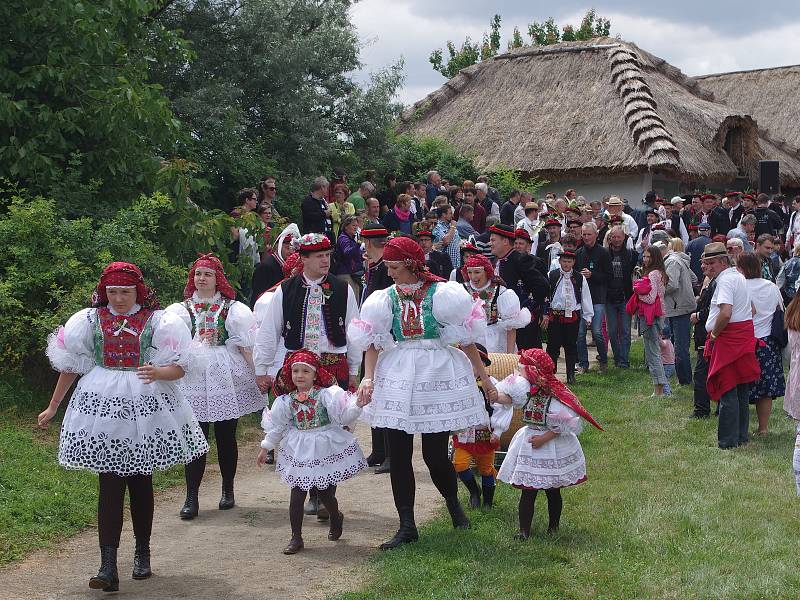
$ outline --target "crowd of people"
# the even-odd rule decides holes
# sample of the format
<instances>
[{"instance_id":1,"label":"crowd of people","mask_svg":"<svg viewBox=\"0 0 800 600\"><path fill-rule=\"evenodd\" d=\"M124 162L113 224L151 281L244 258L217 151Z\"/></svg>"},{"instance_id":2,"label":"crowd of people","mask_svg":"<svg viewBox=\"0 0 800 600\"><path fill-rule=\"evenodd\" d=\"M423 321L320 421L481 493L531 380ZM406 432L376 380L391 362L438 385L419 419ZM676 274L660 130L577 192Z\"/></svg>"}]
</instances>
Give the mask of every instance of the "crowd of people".
<instances>
[{"instance_id":1,"label":"crowd of people","mask_svg":"<svg viewBox=\"0 0 800 600\"><path fill-rule=\"evenodd\" d=\"M344 531L344 515L336 496L336 486L369 467L389 475L400 528L380 548L388 550L419 539L414 514L413 437L421 434L423 459L457 529L471 525L458 497L458 480L469 490L469 508L491 509L498 479L520 489L518 539L528 539L538 490L546 491L550 533L559 528L563 500L560 489L586 481L586 460L577 437L583 420L602 430L567 386L592 369L631 369L630 348L634 329L640 335L655 397L669 397L673 385L693 385L695 418L711 417L711 399L718 404L718 446L726 450L749 443L749 405L755 403L759 435L767 434L773 399L785 396L785 411L800 421L800 301L795 300L800 264L800 196L790 207L763 194L691 194L664 200L651 191L637 209L618 196L587 200L571 189L561 197L513 191L505 201L485 176L453 186L431 170L424 182L400 182L390 173L380 194L373 180L365 180L352 192L344 172L337 170L331 180L318 176L300 205L300 222L279 226L262 252L247 229L233 229L231 251L251 257L256 268L242 295L228 282L221 260L207 253L190 266L183 298L163 309L133 263L111 263L103 273L89 308L79 312L48 339L48 356L60 376L48 408L39 415L38 426L47 427L73 383L80 377L62 424L59 460L65 467L88 469L99 474L98 526L102 565L88 586L112 592L120 587L117 560L125 492L129 490L136 545L132 577L148 579L153 508L152 471L183 463L187 494L178 516L188 521L200 516L199 496L212 424L223 478L219 510L234 508L238 419L258 411L265 434L256 461L270 465L289 488L290 555L302 551L304 515L329 522L328 540L337 541ZM241 190L236 213L255 211L270 229L277 215L275 177L265 177L258 187ZM522 421L498 472L493 463L501 434L510 428L512 405L521 409ZM517 369L501 382L487 374L493 354L519 354ZM360 418L371 426L371 452L366 457L350 428ZM800 495L800 450L793 459ZM784 378L784 356L791 364L788 386ZM561 357L566 385L555 375ZM481 478L479 487L471 468L473 461Z\"/></svg>"}]
</instances>

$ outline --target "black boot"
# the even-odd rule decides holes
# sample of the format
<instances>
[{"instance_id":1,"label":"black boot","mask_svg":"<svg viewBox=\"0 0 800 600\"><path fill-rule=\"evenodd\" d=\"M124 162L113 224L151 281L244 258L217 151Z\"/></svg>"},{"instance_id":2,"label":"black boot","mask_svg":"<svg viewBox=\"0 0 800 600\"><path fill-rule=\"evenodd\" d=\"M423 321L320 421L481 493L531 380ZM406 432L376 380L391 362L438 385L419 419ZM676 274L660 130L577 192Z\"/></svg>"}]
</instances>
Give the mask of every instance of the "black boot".
<instances>
[{"instance_id":1,"label":"black boot","mask_svg":"<svg viewBox=\"0 0 800 600\"><path fill-rule=\"evenodd\" d=\"M466 529L470 527L470 522L465 514L457 496L457 495L446 498L445 497L446 503L454 528L459 529Z\"/></svg>"},{"instance_id":2,"label":"black boot","mask_svg":"<svg viewBox=\"0 0 800 600\"><path fill-rule=\"evenodd\" d=\"M482 485L483 497L483 508L492 508L493 504L493 498L496 486L492 486Z\"/></svg>"},{"instance_id":3,"label":"black boot","mask_svg":"<svg viewBox=\"0 0 800 600\"><path fill-rule=\"evenodd\" d=\"M119 590L119 580L117 566L117 547L107 545L105 546L100 546L101 556L101 565L98 574L90 579L89 584L89 588L111 592Z\"/></svg>"},{"instance_id":4,"label":"black boot","mask_svg":"<svg viewBox=\"0 0 800 600\"><path fill-rule=\"evenodd\" d=\"M462 479L466 487L470 494L469 501L469 505L471 509L476 509L481 507L481 492L471 471L469 471L466 481Z\"/></svg>"},{"instance_id":5,"label":"black boot","mask_svg":"<svg viewBox=\"0 0 800 600\"><path fill-rule=\"evenodd\" d=\"M390 457L386 457L386 459L375 469L374 474L381 474L390 473L391 469L391 462Z\"/></svg>"},{"instance_id":6,"label":"black boot","mask_svg":"<svg viewBox=\"0 0 800 600\"><path fill-rule=\"evenodd\" d=\"M567 383L571 385L576 384L576 380L574 371L572 372L567 374Z\"/></svg>"},{"instance_id":7,"label":"black boot","mask_svg":"<svg viewBox=\"0 0 800 600\"><path fill-rule=\"evenodd\" d=\"M414 542L418 540L418 532L415 523L413 507L404 507L398 509L400 520L400 527L393 537L379 546L379 550L390 550L398 547L404 544Z\"/></svg>"},{"instance_id":8,"label":"black boot","mask_svg":"<svg viewBox=\"0 0 800 600\"><path fill-rule=\"evenodd\" d=\"M179 514L181 519L186 520L193 520L198 514L199 510L198 489L194 488L187 490L187 494L185 502Z\"/></svg>"},{"instance_id":9,"label":"black boot","mask_svg":"<svg viewBox=\"0 0 800 600\"><path fill-rule=\"evenodd\" d=\"M235 505L233 485L233 479L229 480L223 480L222 489L222 495L218 506L220 510L225 510L233 508Z\"/></svg>"},{"instance_id":10,"label":"black boot","mask_svg":"<svg viewBox=\"0 0 800 600\"><path fill-rule=\"evenodd\" d=\"M137 540L136 543L134 556L132 578L135 580L141 580L149 578L152 574L150 564L150 551L149 540L145 540L141 541Z\"/></svg>"},{"instance_id":11,"label":"black boot","mask_svg":"<svg viewBox=\"0 0 800 600\"><path fill-rule=\"evenodd\" d=\"M315 488L312 488L309 492L308 500L304 508L304 513L307 515L317 515L319 508L319 502Z\"/></svg>"}]
</instances>

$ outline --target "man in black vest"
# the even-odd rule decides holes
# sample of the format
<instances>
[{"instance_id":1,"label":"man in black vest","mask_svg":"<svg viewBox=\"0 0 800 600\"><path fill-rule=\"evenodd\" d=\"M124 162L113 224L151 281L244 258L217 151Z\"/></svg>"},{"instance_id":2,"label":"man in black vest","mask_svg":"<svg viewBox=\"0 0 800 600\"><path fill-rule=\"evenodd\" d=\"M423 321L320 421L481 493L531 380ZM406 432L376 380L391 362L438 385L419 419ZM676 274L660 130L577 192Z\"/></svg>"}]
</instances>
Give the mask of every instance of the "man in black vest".
<instances>
[{"instance_id":1,"label":"man in black vest","mask_svg":"<svg viewBox=\"0 0 800 600\"><path fill-rule=\"evenodd\" d=\"M426 264L432 273L447 280L450 276L453 269L452 261L447 253L437 250L433 248L433 236L431 232L426 230L422 230L416 233L416 238L425 255L426 260ZM390 279L389 286L393 283Z\"/></svg>"},{"instance_id":2,"label":"man in black vest","mask_svg":"<svg viewBox=\"0 0 800 600\"><path fill-rule=\"evenodd\" d=\"M340 387L355 389L362 356L357 349L347 347L346 326L359 316L357 303L351 286L335 277L329 277L331 246L330 240L324 234L312 233L300 237L297 249L303 259L303 272L284 281L277 287L265 314L255 342L253 355L258 386L264 394L272 387L273 379L269 374L281 339L288 353L305 348L317 354L325 368L335 376ZM312 491L306 513L326 518L322 512L317 513L317 495Z\"/></svg>"},{"instance_id":3,"label":"man in black vest","mask_svg":"<svg viewBox=\"0 0 800 600\"><path fill-rule=\"evenodd\" d=\"M577 342L579 325L582 320L590 323L594 314L592 300L586 278L573 269L577 255L573 251L562 250L559 254L559 262L560 268L552 271L548 274L549 296L541 326L547 328L548 336L547 352L556 366L562 346L564 350L567 379L567 383L575 383L575 365L577 361Z\"/></svg>"},{"instance_id":4,"label":"man in black vest","mask_svg":"<svg viewBox=\"0 0 800 600\"><path fill-rule=\"evenodd\" d=\"M508 288L514 290L519 297L521 306L529 309L532 316L531 323L524 328L517 330L517 349L522 350L532 348L541 348L541 338L540 321L549 286L544 271L543 261L530 254L522 254L513 250L516 237L515 229L510 226L499 224L489 227L491 252L497 259L494 270L505 282Z\"/></svg>"}]
</instances>

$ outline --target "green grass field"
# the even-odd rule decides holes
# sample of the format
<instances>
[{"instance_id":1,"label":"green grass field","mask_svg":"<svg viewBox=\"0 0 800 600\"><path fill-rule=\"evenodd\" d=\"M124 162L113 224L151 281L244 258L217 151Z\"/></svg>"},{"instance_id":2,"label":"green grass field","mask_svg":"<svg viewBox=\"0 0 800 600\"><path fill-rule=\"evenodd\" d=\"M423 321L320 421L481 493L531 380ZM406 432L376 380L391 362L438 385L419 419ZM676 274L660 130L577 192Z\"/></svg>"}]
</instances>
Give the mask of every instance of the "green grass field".
<instances>
[{"instance_id":1,"label":"green grass field","mask_svg":"<svg viewBox=\"0 0 800 600\"><path fill-rule=\"evenodd\" d=\"M590 598L800 598L797 543L800 533L792 465L794 427L777 401L771 422L771 436L753 439L746 448L724 451L716 448L716 419L691 420L691 388L679 388L672 399L650 400L651 387L641 364L641 344L634 344L633 370L581 376L574 390L607 431L603 433L586 424L581 439L587 459L589 482L563 491L564 505L560 533L552 538L545 535L547 524L546 497L538 495L532 538L526 542L514 541L519 493L503 483L498 489L495 508L489 513L469 511L473 526L470 531L453 531L446 514L422 528L420 542L376 557L364 567L364 590L340 595L338 600L439 598L443 599Z\"/></svg>"}]
</instances>

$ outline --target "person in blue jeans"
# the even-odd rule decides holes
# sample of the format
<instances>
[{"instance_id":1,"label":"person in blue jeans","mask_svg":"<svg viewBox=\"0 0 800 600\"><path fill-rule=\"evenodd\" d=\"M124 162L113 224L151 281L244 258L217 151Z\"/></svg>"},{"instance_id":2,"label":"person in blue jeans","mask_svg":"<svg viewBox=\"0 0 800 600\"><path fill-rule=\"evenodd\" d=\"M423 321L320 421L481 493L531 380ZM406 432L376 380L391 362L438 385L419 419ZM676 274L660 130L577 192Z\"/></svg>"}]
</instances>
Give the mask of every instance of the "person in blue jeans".
<instances>
[{"instance_id":1,"label":"person in blue jeans","mask_svg":"<svg viewBox=\"0 0 800 600\"><path fill-rule=\"evenodd\" d=\"M598 233L597 226L592 222L588 222L582 225L581 233L583 245L577 252L576 268L587 281L592 299L594 314L591 323L592 334L597 348L600 371L606 371L608 359L606 344L602 331L602 324L604 315L609 281L612 275L611 257L609 251L597 243ZM589 363L588 350L586 342L586 323L581 319L577 341L578 359L580 368L579 372L585 372L589 370Z\"/></svg>"},{"instance_id":2,"label":"person in blue jeans","mask_svg":"<svg viewBox=\"0 0 800 600\"><path fill-rule=\"evenodd\" d=\"M625 369L629 368L629 355L631 339L631 317L626 310L627 300L633 295L632 280L632 275L637 263L637 254L634 250L627 247L628 237L621 226L615 226L610 229L606 239L606 243L611 257L612 275L608 283L606 303L606 321L608 335L616 367Z\"/></svg>"},{"instance_id":3,"label":"person in blue jeans","mask_svg":"<svg viewBox=\"0 0 800 600\"><path fill-rule=\"evenodd\" d=\"M693 380L693 370L690 357L691 325L690 316L696 309L696 301L694 293L694 286L698 279L690 267L690 257L683 252L683 244L680 239L674 238L669 242L664 259L665 268L668 278L664 298L664 313L667 318L675 351L675 364L678 381L680 385L690 385Z\"/></svg>"}]
</instances>

